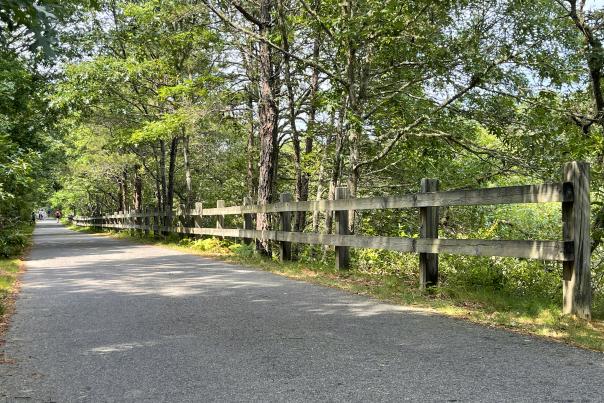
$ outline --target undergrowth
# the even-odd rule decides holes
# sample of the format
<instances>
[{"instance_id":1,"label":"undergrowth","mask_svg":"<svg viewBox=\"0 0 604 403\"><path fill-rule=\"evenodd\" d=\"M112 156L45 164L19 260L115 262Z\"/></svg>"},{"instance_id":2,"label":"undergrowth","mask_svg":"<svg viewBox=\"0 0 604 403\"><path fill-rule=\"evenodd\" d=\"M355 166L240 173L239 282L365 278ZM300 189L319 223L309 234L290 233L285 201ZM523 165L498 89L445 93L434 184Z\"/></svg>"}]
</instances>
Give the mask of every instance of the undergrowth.
<instances>
[{"instance_id":1,"label":"undergrowth","mask_svg":"<svg viewBox=\"0 0 604 403\"><path fill-rule=\"evenodd\" d=\"M22 262L21 256L28 245L29 245L34 226L28 224L23 224L3 229L0 233L0 318L6 311L9 299L15 288L17 278Z\"/></svg>"}]
</instances>

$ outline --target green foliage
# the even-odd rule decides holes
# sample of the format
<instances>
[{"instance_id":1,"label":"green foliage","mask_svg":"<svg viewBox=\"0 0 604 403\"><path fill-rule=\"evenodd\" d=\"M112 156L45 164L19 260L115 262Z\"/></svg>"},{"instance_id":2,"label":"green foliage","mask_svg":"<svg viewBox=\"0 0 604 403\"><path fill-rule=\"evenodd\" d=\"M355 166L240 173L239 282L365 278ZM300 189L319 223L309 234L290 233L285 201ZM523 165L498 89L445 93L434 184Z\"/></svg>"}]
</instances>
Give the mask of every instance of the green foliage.
<instances>
[{"instance_id":1,"label":"green foliage","mask_svg":"<svg viewBox=\"0 0 604 403\"><path fill-rule=\"evenodd\" d=\"M196 251L222 255L230 253L243 258L253 257L255 248L253 244L248 245L244 244L234 243L228 240L221 240L212 236L211 238L200 239L184 238L177 242L178 246L192 249Z\"/></svg>"},{"instance_id":2,"label":"green foliage","mask_svg":"<svg viewBox=\"0 0 604 403\"><path fill-rule=\"evenodd\" d=\"M218 251L224 248L224 243L217 238L195 239L186 238L178 242L179 246L183 246L190 247L196 250L201 251Z\"/></svg>"},{"instance_id":3,"label":"green foliage","mask_svg":"<svg viewBox=\"0 0 604 403\"><path fill-rule=\"evenodd\" d=\"M54 119L55 113L49 106L46 96L46 84L38 74L29 70L27 64L14 53L0 51L0 228L3 220L17 218L27 220L35 205L44 201L52 191L53 183L52 173L56 164L60 159L60 153L55 142L57 135Z\"/></svg>"},{"instance_id":4,"label":"green foliage","mask_svg":"<svg viewBox=\"0 0 604 403\"><path fill-rule=\"evenodd\" d=\"M228 121L224 121L221 114L223 74L220 69L223 65L215 57L221 50L221 40L214 30L209 29L206 10L190 2L177 0L165 1L150 0L141 2L121 2L116 5L105 3L101 9L117 6L119 11L112 14L113 24L107 31L101 27L107 16L104 11L90 13L93 27L85 37L96 45L95 57L69 65L54 97L56 104L71 111L64 123L72 132L66 150L70 160L61 180L64 190L55 195L55 201L85 212L113 211L130 207L130 196L122 197L120 185L135 170L143 179L144 204L162 208L182 202L184 174L180 155L184 137L190 138L190 166L215 163L205 158L217 156L218 151L209 147L230 149L230 143L239 141ZM214 172L209 172L202 178L197 178L196 184L208 177L214 182ZM196 188L202 197L206 201L204 188ZM239 162L220 158L226 164ZM173 203L174 194L182 199Z\"/></svg>"},{"instance_id":5,"label":"green foliage","mask_svg":"<svg viewBox=\"0 0 604 403\"><path fill-rule=\"evenodd\" d=\"M237 244L233 244L228 247L229 251L236 255L237 256L239 256L243 258L247 258L253 256L255 251L255 248L253 244L239 244L235 243Z\"/></svg>"},{"instance_id":6,"label":"green foliage","mask_svg":"<svg viewBox=\"0 0 604 403\"><path fill-rule=\"evenodd\" d=\"M0 258L6 258L18 256L28 244L30 234L21 232L17 232L11 228L0 232Z\"/></svg>"},{"instance_id":7,"label":"green foliage","mask_svg":"<svg viewBox=\"0 0 604 403\"><path fill-rule=\"evenodd\" d=\"M27 224L19 224L0 229L0 316L2 316L6 308L6 298L14 289L16 278L22 262L20 258L25 249L29 245L34 226Z\"/></svg>"}]
</instances>

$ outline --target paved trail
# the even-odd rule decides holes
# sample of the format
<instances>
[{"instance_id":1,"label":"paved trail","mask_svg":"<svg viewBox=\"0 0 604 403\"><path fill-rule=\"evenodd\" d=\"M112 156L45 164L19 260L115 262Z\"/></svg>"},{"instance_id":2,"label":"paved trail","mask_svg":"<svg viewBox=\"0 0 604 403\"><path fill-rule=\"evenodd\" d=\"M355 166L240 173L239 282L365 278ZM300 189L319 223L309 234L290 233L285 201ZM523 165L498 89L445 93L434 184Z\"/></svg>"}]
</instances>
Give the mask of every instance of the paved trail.
<instances>
[{"instance_id":1,"label":"paved trail","mask_svg":"<svg viewBox=\"0 0 604 403\"><path fill-rule=\"evenodd\" d=\"M604 400L604 355L437 316L415 312L341 292L166 249L72 232L48 221L38 225L13 324L6 336L5 355L16 363L0 366L0 402L9 401L86 401L97 402L154 401L389 401L412 400L466 401L555 400Z\"/></svg>"}]
</instances>

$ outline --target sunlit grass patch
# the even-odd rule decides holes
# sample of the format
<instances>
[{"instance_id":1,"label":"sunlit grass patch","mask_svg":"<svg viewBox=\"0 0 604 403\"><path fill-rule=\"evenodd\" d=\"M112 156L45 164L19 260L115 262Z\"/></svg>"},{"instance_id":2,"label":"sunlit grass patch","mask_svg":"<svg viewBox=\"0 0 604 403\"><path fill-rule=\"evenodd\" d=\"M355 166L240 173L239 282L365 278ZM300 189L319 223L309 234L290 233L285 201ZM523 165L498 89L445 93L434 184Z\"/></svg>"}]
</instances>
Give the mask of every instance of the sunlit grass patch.
<instances>
[{"instance_id":1,"label":"sunlit grass patch","mask_svg":"<svg viewBox=\"0 0 604 403\"><path fill-rule=\"evenodd\" d=\"M8 299L14 290L17 278L22 262L20 259L0 259L0 316L5 313L7 306Z\"/></svg>"}]
</instances>

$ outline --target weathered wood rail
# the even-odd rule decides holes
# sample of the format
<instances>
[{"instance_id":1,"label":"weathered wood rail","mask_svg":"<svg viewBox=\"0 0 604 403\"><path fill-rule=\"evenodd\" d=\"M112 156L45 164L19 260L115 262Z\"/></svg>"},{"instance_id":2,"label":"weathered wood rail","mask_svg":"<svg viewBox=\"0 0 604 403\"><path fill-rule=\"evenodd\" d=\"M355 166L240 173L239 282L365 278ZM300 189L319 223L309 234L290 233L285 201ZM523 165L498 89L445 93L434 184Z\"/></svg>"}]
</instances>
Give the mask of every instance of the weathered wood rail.
<instances>
[{"instance_id":1,"label":"weathered wood rail","mask_svg":"<svg viewBox=\"0 0 604 403\"><path fill-rule=\"evenodd\" d=\"M481 256L499 256L557 261L563 262L563 312L585 318L591 317L590 234L589 164L582 162L565 163L562 183L529 185L466 190L438 191L438 179L422 179L420 193L396 196L361 198L349 198L347 188L337 188L336 200L305 201L293 202L290 194L281 194L280 202L254 206L249 198L245 198L243 205L226 207L221 199L215 208L205 208L197 202L194 209L179 208L173 213L148 208L143 211L120 212L96 217L74 217L77 226L89 226L122 230L127 229L157 234L170 232L184 234L240 238L248 243L255 238L279 242L281 259L291 259L291 243L328 245L336 247L336 264L339 269L347 269L349 265L349 248L375 248L420 254L420 288L436 285L438 278L438 254L442 253ZM439 206L489 205L556 202L562 203L563 222L562 226L563 240L502 240L438 239ZM419 238L353 235L348 233L348 215L356 210L397 209L418 207L422 224ZM337 234L291 232L291 214L298 211L335 213ZM253 229L254 215L261 213L279 213L280 230L261 231ZM243 215L243 228L225 228L225 215ZM215 217L216 228L202 227L202 217Z\"/></svg>"}]
</instances>

